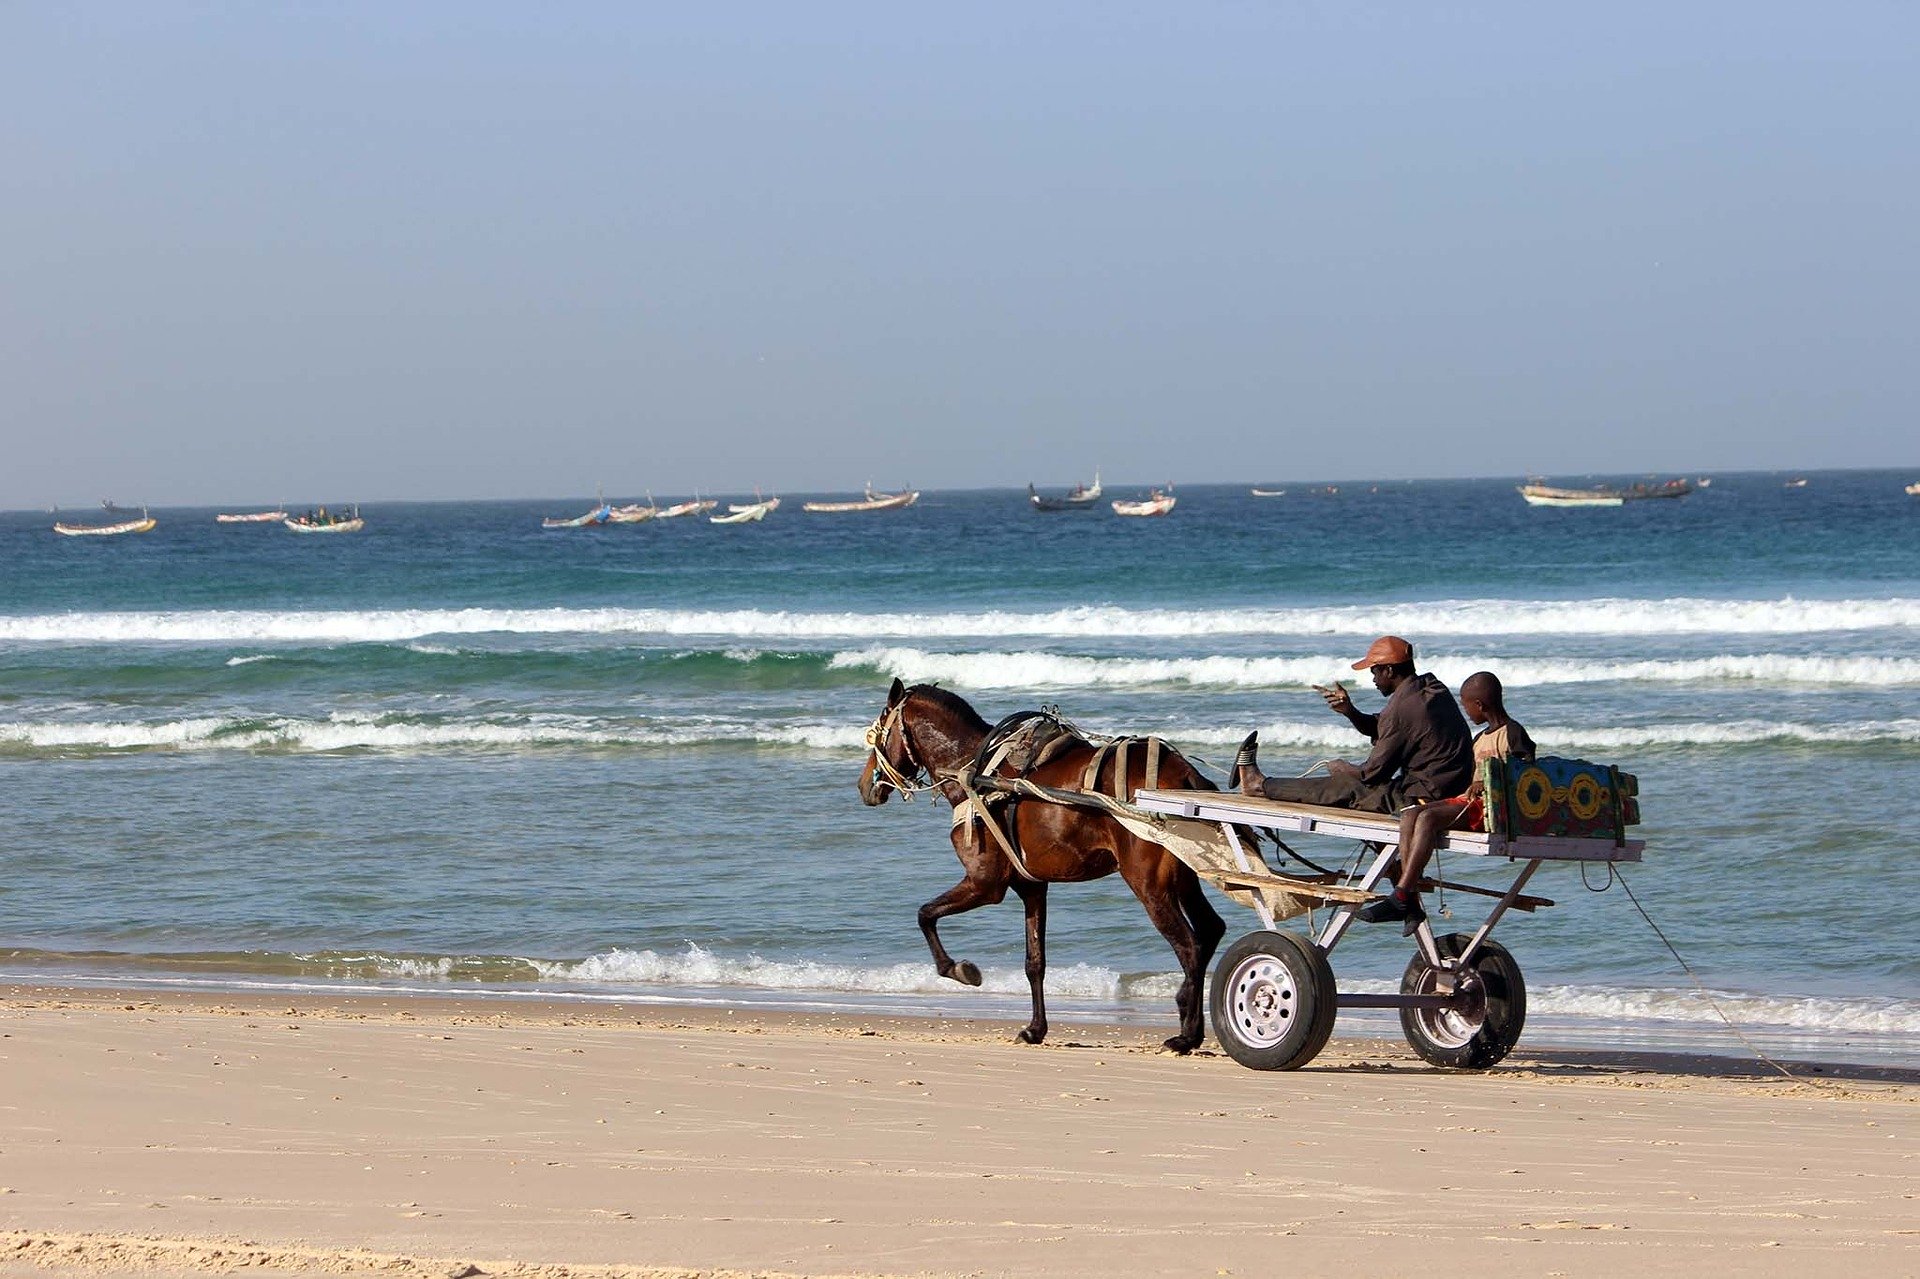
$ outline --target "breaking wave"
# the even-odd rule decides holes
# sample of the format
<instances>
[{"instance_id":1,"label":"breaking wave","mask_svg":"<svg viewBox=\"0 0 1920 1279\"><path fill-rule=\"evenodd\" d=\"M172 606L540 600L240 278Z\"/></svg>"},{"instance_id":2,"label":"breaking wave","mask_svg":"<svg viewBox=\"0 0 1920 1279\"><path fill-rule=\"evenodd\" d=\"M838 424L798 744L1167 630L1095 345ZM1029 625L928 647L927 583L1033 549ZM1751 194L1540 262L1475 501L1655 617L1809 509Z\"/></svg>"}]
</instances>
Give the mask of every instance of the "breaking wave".
<instances>
[{"instance_id":1,"label":"breaking wave","mask_svg":"<svg viewBox=\"0 0 1920 1279\"><path fill-rule=\"evenodd\" d=\"M1448 600L1380 605L1337 605L1282 608L1182 609L1097 606L1037 612L1004 611L895 613L579 608L509 609L493 608L297 611L233 610L41 614L0 617L0 640L21 643L325 643L402 642L436 636L498 634L577 634L655 636L723 636L744 639L823 638L1034 637L1358 636L1397 632L1423 636L1785 634L1920 627L1920 599L1676 599L1520 600Z\"/></svg>"},{"instance_id":2,"label":"breaking wave","mask_svg":"<svg viewBox=\"0 0 1920 1279\"><path fill-rule=\"evenodd\" d=\"M442 750L510 751L549 748L651 749L721 745L785 747L837 752L864 751L865 722L717 720L679 723L639 723L557 716L501 721L336 715L326 718L200 717L150 722L70 721L0 722L0 754L215 750L304 753L361 751L402 753ZM1885 721L1813 725L1754 720L1595 727L1529 724L1529 730L1543 751L1812 744L1843 746L1920 744L1920 718ZM1258 725L1263 747L1353 755L1363 743L1346 724L1330 717L1324 721L1280 721ZM1161 725L1152 730L1177 745L1202 748L1239 743L1247 727Z\"/></svg>"},{"instance_id":3,"label":"breaking wave","mask_svg":"<svg viewBox=\"0 0 1920 1279\"><path fill-rule=\"evenodd\" d=\"M835 654L828 665L835 669L871 669L913 682L936 681L969 688L1144 687L1169 684L1217 688L1286 688L1353 678L1348 659L1340 656L1155 658L1092 657L1041 652L940 653L911 647L871 647ZM1421 664L1455 689L1471 672L1494 669L1508 687L1607 682L1769 682L1878 687L1920 685L1920 658L1824 657L1761 654L1681 660L1597 661L1435 655Z\"/></svg>"}]
</instances>

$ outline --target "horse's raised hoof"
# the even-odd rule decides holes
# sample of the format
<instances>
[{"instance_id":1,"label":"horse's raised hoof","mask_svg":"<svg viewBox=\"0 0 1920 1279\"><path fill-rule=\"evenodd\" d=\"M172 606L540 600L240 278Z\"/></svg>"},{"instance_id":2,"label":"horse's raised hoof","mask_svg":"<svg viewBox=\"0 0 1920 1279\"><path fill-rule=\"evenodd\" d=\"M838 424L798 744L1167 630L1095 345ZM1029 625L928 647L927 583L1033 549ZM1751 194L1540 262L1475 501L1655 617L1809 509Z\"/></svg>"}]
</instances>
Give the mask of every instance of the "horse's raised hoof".
<instances>
[{"instance_id":1,"label":"horse's raised hoof","mask_svg":"<svg viewBox=\"0 0 1920 1279\"><path fill-rule=\"evenodd\" d=\"M1197 1041L1183 1036L1175 1036L1164 1041L1163 1049L1173 1054L1182 1056L1189 1055L1197 1046Z\"/></svg>"},{"instance_id":2,"label":"horse's raised hoof","mask_svg":"<svg viewBox=\"0 0 1920 1279\"><path fill-rule=\"evenodd\" d=\"M973 987L982 986L982 976L978 966L971 961L958 961L947 975L951 979L961 984Z\"/></svg>"},{"instance_id":3,"label":"horse's raised hoof","mask_svg":"<svg viewBox=\"0 0 1920 1279\"><path fill-rule=\"evenodd\" d=\"M1016 1042L1033 1045L1041 1044L1044 1040L1047 1032L1045 1027L1037 1028L1029 1026L1018 1032L1016 1036Z\"/></svg>"}]
</instances>

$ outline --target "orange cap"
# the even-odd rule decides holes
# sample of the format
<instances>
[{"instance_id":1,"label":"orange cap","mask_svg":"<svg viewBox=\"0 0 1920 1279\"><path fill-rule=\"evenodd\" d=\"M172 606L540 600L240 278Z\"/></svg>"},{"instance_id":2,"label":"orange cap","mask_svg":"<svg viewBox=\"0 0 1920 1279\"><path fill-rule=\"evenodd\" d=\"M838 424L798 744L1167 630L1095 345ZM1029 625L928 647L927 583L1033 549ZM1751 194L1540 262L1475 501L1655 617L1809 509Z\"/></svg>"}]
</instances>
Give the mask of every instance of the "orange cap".
<instances>
[{"instance_id":1,"label":"orange cap","mask_svg":"<svg viewBox=\"0 0 1920 1279\"><path fill-rule=\"evenodd\" d=\"M1396 665L1413 661L1413 648L1405 639L1395 636L1382 636L1374 641L1363 658L1351 665L1353 670L1364 670L1376 665Z\"/></svg>"}]
</instances>

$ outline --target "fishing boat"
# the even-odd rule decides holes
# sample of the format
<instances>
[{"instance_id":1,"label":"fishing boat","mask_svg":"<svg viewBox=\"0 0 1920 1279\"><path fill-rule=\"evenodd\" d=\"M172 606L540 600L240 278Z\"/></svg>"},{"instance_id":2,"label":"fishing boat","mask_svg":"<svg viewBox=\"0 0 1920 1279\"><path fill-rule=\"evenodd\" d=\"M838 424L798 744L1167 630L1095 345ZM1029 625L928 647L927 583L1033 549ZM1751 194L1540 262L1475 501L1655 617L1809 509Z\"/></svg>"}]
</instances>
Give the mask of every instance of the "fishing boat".
<instances>
[{"instance_id":1,"label":"fishing boat","mask_svg":"<svg viewBox=\"0 0 1920 1279\"><path fill-rule=\"evenodd\" d=\"M762 521L778 502L777 498L767 501L750 504L731 506L728 514L708 516L710 523L724 525L755 523Z\"/></svg>"},{"instance_id":2,"label":"fishing boat","mask_svg":"<svg viewBox=\"0 0 1920 1279\"><path fill-rule=\"evenodd\" d=\"M1028 489L1029 503L1036 512L1054 512L1087 510L1094 509L1089 503L1073 496L1073 494L1057 497L1039 494L1033 484L1029 483ZM1076 488L1075 493L1083 491Z\"/></svg>"},{"instance_id":3,"label":"fishing boat","mask_svg":"<svg viewBox=\"0 0 1920 1279\"><path fill-rule=\"evenodd\" d=\"M302 534L322 534L358 532L365 526L356 504L349 513L329 512L324 506L300 516L287 518L282 522L289 530Z\"/></svg>"},{"instance_id":4,"label":"fishing boat","mask_svg":"<svg viewBox=\"0 0 1920 1279\"><path fill-rule=\"evenodd\" d=\"M730 504L728 510L733 513L738 513L749 510L755 507L764 507L766 512L771 512L779 508L781 500L777 495L771 498L761 499L759 488L755 488L755 500L750 503Z\"/></svg>"},{"instance_id":5,"label":"fishing boat","mask_svg":"<svg viewBox=\"0 0 1920 1279\"><path fill-rule=\"evenodd\" d=\"M215 522L229 524L254 523L267 523L286 520L290 514L284 509L258 512L240 513L220 513L215 516Z\"/></svg>"},{"instance_id":6,"label":"fishing boat","mask_svg":"<svg viewBox=\"0 0 1920 1279\"><path fill-rule=\"evenodd\" d=\"M643 505L635 503L609 508L608 522L613 523L627 524L644 522L657 517L660 513L649 493L647 503Z\"/></svg>"},{"instance_id":7,"label":"fishing boat","mask_svg":"<svg viewBox=\"0 0 1920 1279\"><path fill-rule=\"evenodd\" d=\"M112 536L125 534L150 532L157 525L157 521L147 515L145 508L141 508L140 518L102 525L84 525L56 522L53 526L54 532L67 536Z\"/></svg>"},{"instance_id":8,"label":"fishing boat","mask_svg":"<svg viewBox=\"0 0 1920 1279\"><path fill-rule=\"evenodd\" d=\"M579 516L570 518L547 517L542 519L542 528L547 529L556 529L598 526L608 523L612 517L612 507L603 501L598 506Z\"/></svg>"},{"instance_id":9,"label":"fishing boat","mask_svg":"<svg viewBox=\"0 0 1920 1279\"><path fill-rule=\"evenodd\" d=\"M1783 487L1789 489L1798 489L1806 487L1809 482L1803 477L1795 477L1786 481Z\"/></svg>"},{"instance_id":10,"label":"fishing boat","mask_svg":"<svg viewBox=\"0 0 1920 1279\"><path fill-rule=\"evenodd\" d=\"M1703 489L1710 487L1712 483L1712 477L1703 477L1698 478L1695 482L1695 487Z\"/></svg>"},{"instance_id":11,"label":"fishing boat","mask_svg":"<svg viewBox=\"0 0 1920 1279\"><path fill-rule=\"evenodd\" d=\"M110 515L123 517L124 519L145 518L147 507L136 508L119 506L110 499L102 499L101 506L106 513Z\"/></svg>"},{"instance_id":12,"label":"fishing boat","mask_svg":"<svg viewBox=\"0 0 1920 1279\"><path fill-rule=\"evenodd\" d=\"M1636 483L1624 491L1624 496L1629 500L1668 499L1684 497L1693 492L1694 484L1683 478L1676 478L1662 482L1646 481Z\"/></svg>"},{"instance_id":13,"label":"fishing boat","mask_svg":"<svg viewBox=\"0 0 1920 1279\"><path fill-rule=\"evenodd\" d=\"M1116 500L1110 504L1116 515L1134 517L1155 517L1167 515L1175 506L1177 499L1174 494L1155 488L1146 499L1136 501Z\"/></svg>"},{"instance_id":14,"label":"fishing boat","mask_svg":"<svg viewBox=\"0 0 1920 1279\"><path fill-rule=\"evenodd\" d=\"M1538 483L1529 483L1518 487L1518 491L1529 505L1553 507L1620 507L1628 500L1624 492L1605 486L1588 489L1561 488Z\"/></svg>"},{"instance_id":15,"label":"fishing boat","mask_svg":"<svg viewBox=\"0 0 1920 1279\"><path fill-rule=\"evenodd\" d=\"M1904 490L1907 495L1920 497L1920 480L1905 486Z\"/></svg>"},{"instance_id":16,"label":"fishing boat","mask_svg":"<svg viewBox=\"0 0 1920 1279\"><path fill-rule=\"evenodd\" d=\"M654 518L659 519L668 519L700 514L713 510L718 506L717 500L701 499L696 496L694 499L660 509Z\"/></svg>"},{"instance_id":17,"label":"fishing boat","mask_svg":"<svg viewBox=\"0 0 1920 1279\"><path fill-rule=\"evenodd\" d=\"M1272 498L1286 495L1287 489L1264 489L1255 487L1250 490L1252 496L1258 498Z\"/></svg>"},{"instance_id":18,"label":"fishing boat","mask_svg":"<svg viewBox=\"0 0 1920 1279\"><path fill-rule=\"evenodd\" d=\"M837 513L871 511L902 508L913 505L921 494L916 490L908 490L892 494L876 492L869 483L864 490L864 499L859 501L831 502L808 502L803 504L803 511L819 513Z\"/></svg>"}]
</instances>

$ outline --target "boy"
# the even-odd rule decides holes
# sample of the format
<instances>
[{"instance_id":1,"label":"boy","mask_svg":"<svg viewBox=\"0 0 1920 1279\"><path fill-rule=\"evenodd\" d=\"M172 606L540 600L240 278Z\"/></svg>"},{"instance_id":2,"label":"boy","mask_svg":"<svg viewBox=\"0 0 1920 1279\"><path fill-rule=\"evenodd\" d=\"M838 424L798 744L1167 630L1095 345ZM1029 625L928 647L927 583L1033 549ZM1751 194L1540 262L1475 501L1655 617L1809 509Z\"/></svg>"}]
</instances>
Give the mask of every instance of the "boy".
<instances>
[{"instance_id":1,"label":"boy","mask_svg":"<svg viewBox=\"0 0 1920 1279\"><path fill-rule=\"evenodd\" d=\"M1532 760L1536 747L1524 728L1505 711L1502 685L1493 673L1482 671L1469 676L1460 689L1460 703L1471 721L1486 728L1473 739L1473 779L1467 791L1460 796L1407 807L1400 814L1400 869L1397 885L1389 897L1370 902L1355 914L1361 922L1405 921L1402 935L1411 935L1426 917L1415 888L1435 846L1449 829L1484 830L1484 815L1480 764L1487 759L1517 755Z\"/></svg>"}]
</instances>

